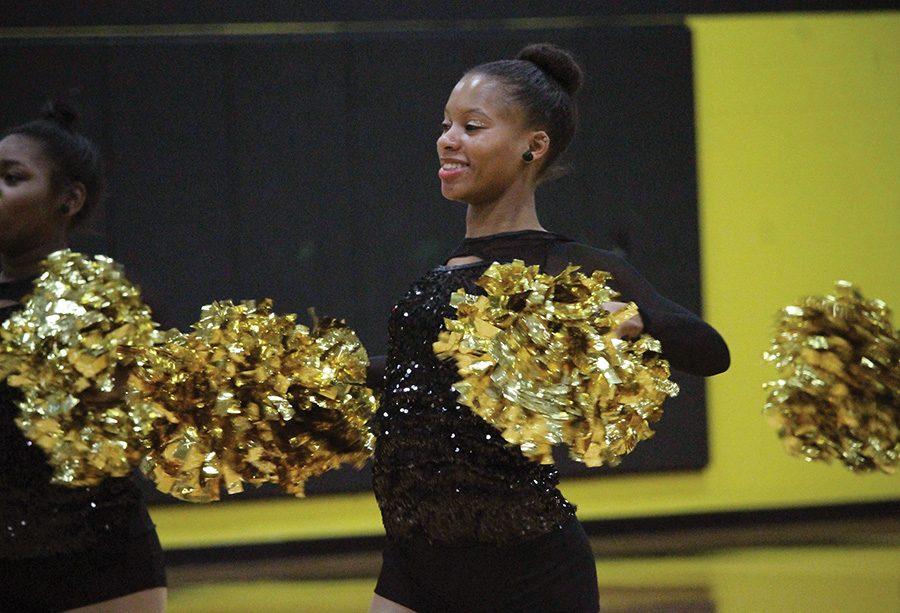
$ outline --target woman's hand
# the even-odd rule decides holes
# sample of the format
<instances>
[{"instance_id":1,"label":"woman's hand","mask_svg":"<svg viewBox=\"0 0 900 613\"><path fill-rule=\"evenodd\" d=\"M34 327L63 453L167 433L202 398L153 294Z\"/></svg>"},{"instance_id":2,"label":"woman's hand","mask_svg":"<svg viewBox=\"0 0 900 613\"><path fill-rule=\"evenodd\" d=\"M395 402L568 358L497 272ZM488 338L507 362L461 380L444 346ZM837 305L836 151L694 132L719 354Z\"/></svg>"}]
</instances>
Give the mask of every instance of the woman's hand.
<instances>
[{"instance_id":1,"label":"woman's hand","mask_svg":"<svg viewBox=\"0 0 900 613\"><path fill-rule=\"evenodd\" d=\"M639 314L636 314L635 316L627 320L611 332L617 338L636 338L640 336L644 329L644 324ZM606 302L601 305L607 312L614 313L626 307L628 304L621 302Z\"/></svg>"}]
</instances>

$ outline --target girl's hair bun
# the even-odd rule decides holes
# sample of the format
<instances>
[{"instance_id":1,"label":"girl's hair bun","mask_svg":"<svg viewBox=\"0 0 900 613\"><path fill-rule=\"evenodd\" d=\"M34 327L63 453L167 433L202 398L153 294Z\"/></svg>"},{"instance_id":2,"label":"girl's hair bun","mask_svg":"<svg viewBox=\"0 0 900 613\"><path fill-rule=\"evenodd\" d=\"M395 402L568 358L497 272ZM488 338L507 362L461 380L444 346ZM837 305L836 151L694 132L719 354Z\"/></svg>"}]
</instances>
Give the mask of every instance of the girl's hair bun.
<instances>
[{"instance_id":1,"label":"girl's hair bun","mask_svg":"<svg viewBox=\"0 0 900 613\"><path fill-rule=\"evenodd\" d=\"M570 95L574 95L581 87L583 83L583 71L571 53L550 43L539 43L526 46L518 54L517 59L532 62L553 79Z\"/></svg>"},{"instance_id":2,"label":"girl's hair bun","mask_svg":"<svg viewBox=\"0 0 900 613\"><path fill-rule=\"evenodd\" d=\"M72 106L62 101L56 100L51 100L42 108L40 116L43 120L49 121L58 125L69 132L73 132L78 120L78 115Z\"/></svg>"}]
</instances>

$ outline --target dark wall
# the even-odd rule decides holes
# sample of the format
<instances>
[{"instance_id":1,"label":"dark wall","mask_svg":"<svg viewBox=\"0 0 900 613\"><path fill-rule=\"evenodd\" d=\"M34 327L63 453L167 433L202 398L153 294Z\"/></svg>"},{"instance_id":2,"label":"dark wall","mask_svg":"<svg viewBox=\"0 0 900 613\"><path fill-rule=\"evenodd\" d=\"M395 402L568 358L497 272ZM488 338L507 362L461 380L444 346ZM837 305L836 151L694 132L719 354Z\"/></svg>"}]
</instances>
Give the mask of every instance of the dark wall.
<instances>
[{"instance_id":1,"label":"dark wall","mask_svg":"<svg viewBox=\"0 0 900 613\"><path fill-rule=\"evenodd\" d=\"M441 199L434 145L448 91L466 68L482 61L510 56L527 43L547 39L575 51L589 75L581 96L582 128L570 150L571 175L541 189L538 203L544 226L590 244L622 251L664 294L694 310L701 310L690 39L687 28L665 26L464 33L442 29L408 34L203 38L8 40L0 44L0 81L5 89L0 124L9 125L29 119L49 95L71 93L84 109L84 131L101 145L110 167L110 196L81 242L125 262L164 324L184 327L196 318L200 306L215 299L273 297L278 310L303 313L311 305L321 314L345 317L373 353L384 352L388 310L412 280L442 259L464 235L464 206ZM707 462L704 390L700 379L679 375L683 395L669 403L656 439L642 446L615 471L697 469ZM341 471L311 484L310 491L367 487L367 472ZM564 472L586 472L564 463Z\"/></svg>"},{"instance_id":2,"label":"dark wall","mask_svg":"<svg viewBox=\"0 0 900 613\"><path fill-rule=\"evenodd\" d=\"M377 2L369 0L318 0L314 3L292 0L132 0L123 3L112 0L55 0L51 3L31 0L5 0L11 8L0 13L0 26L93 26L97 25L262 22L376 21L414 19L439 20L507 19L541 17L605 17L615 20L654 19L700 13L875 10L896 8L896 2L885 0L644 0L589 1L581 0L504 0L501 5L489 2L436 2L432 0L416 0Z\"/></svg>"}]
</instances>

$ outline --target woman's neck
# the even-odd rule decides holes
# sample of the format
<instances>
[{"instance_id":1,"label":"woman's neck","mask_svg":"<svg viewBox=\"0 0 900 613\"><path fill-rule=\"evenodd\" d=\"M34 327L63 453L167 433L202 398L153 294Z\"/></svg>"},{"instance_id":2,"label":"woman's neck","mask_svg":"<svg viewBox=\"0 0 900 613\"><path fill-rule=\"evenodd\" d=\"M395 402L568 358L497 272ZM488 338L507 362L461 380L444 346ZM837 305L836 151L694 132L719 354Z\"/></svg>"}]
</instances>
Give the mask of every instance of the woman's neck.
<instances>
[{"instance_id":1,"label":"woman's neck","mask_svg":"<svg viewBox=\"0 0 900 613\"><path fill-rule=\"evenodd\" d=\"M507 190L501 197L494 201L477 205L469 204L467 209L466 222L466 238L475 238L505 232L512 232L524 230L544 230L537 217L534 193L533 189L524 188Z\"/></svg>"},{"instance_id":2,"label":"woman's neck","mask_svg":"<svg viewBox=\"0 0 900 613\"><path fill-rule=\"evenodd\" d=\"M61 249L65 249L68 245L65 236L57 236L52 239L34 247L12 254L6 253L0 254L0 281L14 281L35 276L41 272L41 263L48 255Z\"/></svg>"}]
</instances>

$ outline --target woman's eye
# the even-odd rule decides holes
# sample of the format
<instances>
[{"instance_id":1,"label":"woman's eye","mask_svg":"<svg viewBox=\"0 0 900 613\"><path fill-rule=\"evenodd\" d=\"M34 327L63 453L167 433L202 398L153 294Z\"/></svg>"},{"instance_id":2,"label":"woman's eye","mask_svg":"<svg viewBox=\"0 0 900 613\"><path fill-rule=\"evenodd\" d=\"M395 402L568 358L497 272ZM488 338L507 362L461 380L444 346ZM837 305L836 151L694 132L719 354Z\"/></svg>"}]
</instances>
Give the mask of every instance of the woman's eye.
<instances>
[{"instance_id":1,"label":"woman's eye","mask_svg":"<svg viewBox=\"0 0 900 613\"><path fill-rule=\"evenodd\" d=\"M12 174L4 175L4 180L7 184L11 185L15 185L23 180L23 178L17 175Z\"/></svg>"},{"instance_id":2,"label":"woman's eye","mask_svg":"<svg viewBox=\"0 0 900 613\"><path fill-rule=\"evenodd\" d=\"M442 122L441 125L441 130L442 132L446 132L450 129L450 125L449 122Z\"/></svg>"},{"instance_id":3,"label":"woman's eye","mask_svg":"<svg viewBox=\"0 0 900 613\"><path fill-rule=\"evenodd\" d=\"M465 126L467 131L473 131L478 129L482 129L480 128L484 127L479 125L470 123Z\"/></svg>"}]
</instances>

